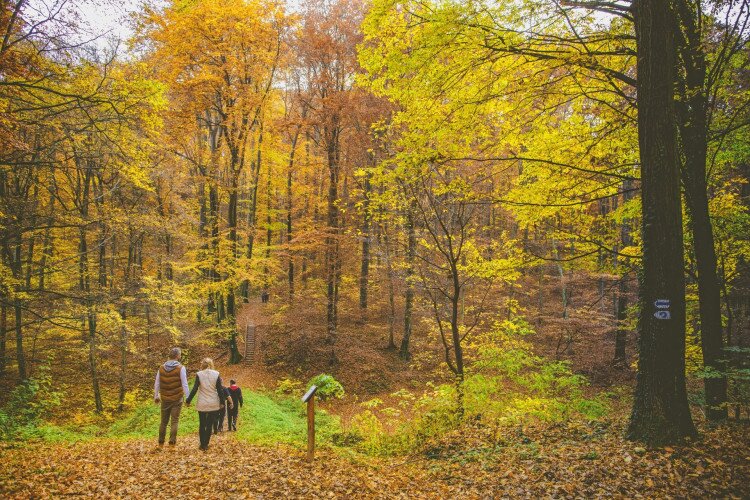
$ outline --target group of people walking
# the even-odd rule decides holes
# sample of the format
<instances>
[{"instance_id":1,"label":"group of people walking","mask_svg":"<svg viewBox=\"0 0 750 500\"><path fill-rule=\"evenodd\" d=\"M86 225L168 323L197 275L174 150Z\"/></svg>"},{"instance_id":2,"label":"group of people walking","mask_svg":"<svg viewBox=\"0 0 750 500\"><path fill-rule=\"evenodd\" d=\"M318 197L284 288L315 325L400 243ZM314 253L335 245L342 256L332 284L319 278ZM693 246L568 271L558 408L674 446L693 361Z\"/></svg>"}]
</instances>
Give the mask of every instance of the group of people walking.
<instances>
[{"instance_id":1,"label":"group of people walking","mask_svg":"<svg viewBox=\"0 0 750 500\"><path fill-rule=\"evenodd\" d=\"M188 406L196 399L195 406L199 416L199 437L201 450L207 450L212 435L223 431L225 417L227 421L227 430L236 431L239 408L243 405L242 392L234 380L230 380L230 387L225 387L218 371L215 370L213 360L209 358L202 359L201 370L197 372L192 390L188 386L186 368L180 363L181 349L176 347L170 351L169 359L157 370L154 389L154 401L161 404L161 419L159 431L159 445L164 446L167 428L170 427L169 444L173 446L176 442L179 418L183 402Z\"/></svg>"}]
</instances>

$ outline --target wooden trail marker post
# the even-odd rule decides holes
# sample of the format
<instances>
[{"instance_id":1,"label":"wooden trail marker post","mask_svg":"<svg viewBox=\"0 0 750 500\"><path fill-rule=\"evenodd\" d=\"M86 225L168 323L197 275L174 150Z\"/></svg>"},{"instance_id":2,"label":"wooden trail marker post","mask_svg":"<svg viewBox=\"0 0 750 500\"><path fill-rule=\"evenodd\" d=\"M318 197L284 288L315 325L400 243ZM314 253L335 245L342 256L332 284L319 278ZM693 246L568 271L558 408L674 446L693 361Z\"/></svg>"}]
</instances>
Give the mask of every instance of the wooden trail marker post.
<instances>
[{"instance_id":1,"label":"wooden trail marker post","mask_svg":"<svg viewBox=\"0 0 750 500\"><path fill-rule=\"evenodd\" d=\"M310 463L314 459L315 443L315 419L314 396L318 388L314 385L312 385L302 398L303 402L307 403L307 459Z\"/></svg>"}]
</instances>

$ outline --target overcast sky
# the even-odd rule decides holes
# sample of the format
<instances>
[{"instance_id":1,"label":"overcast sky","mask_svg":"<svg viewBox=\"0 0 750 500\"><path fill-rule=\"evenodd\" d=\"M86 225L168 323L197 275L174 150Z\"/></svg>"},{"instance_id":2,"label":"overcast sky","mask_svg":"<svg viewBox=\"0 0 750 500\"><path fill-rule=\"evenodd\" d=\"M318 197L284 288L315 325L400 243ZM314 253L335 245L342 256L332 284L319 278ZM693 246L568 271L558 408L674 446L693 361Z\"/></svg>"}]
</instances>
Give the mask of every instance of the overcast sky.
<instances>
[{"instance_id":1,"label":"overcast sky","mask_svg":"<svg viewBox=\"0 0 750 500\"><path fill-rule=\"evenodd\" d=\"M131 34L130 14L139 10L144 0L121 0L117 1L103 0L71 0L71 5L80 15L82 20L90 34L97 36L114 37L126 40Z\"/></svg>"},{"instance_id":2,"label":"overcast sky","mask_svg":"<svg viewBox=\"0 0 750 500\"><path fill-rule=\"evenodd\" d=\"M67 0L69 7L78 12L90 35L108 37L115 37L125 41L132 34L131 27L131 14L140 10L144 3L151 5L163 5L165 0ZM303 0L284 0L288 8L294 10ZM60 0L36 0L37 2L48 5ZM102 45L106 45L106 41L102 40Z\"/></svg>"}]
</instances>

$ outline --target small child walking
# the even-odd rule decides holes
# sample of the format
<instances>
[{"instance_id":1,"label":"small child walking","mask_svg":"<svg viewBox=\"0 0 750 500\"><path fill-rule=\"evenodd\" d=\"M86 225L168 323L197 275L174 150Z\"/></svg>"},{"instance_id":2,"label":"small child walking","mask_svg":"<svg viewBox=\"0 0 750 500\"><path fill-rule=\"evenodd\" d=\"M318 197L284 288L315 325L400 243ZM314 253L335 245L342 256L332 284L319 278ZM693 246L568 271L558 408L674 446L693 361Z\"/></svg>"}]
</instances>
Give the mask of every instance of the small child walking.
<instances>
[{"instance_id":1,"label":"small child walking","mask_svg":"<svg viewBox=\"0 0 750 500\"><path fill-rule=\"evenodd\" d=\"M237 431L237 420L239 408L243 405L242 391L233 378L230 382L230 387L228 388L229 398L233 403L228 410L228 431Z\"/></svg>"}]
</instances>

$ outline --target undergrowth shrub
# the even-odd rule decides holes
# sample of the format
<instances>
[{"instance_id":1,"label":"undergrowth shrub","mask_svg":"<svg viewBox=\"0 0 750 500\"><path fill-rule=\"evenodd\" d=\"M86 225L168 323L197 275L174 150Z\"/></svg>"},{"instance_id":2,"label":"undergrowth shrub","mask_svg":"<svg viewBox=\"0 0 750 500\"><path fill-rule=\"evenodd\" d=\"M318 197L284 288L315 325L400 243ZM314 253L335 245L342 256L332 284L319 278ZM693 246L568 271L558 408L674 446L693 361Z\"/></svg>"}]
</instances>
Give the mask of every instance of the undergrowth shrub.
<instances>
[{"instance_id":1,"label":"undergrowth shrub","mask_svg":"<svg viewBox=\"0 0 750 500\"><path fill-rule=\"evenodd\" d=\"M7 402L0 410L0 440L22 439L32 437L44 416L48 414L51 409L60 404L61 395L52 389L52 381L48 367L42 366L35 377L26 380L13 389Z\"/></svg>"},{"instance_id":2,"label":"undergrowth shrub","mask_svg":"<svg viewBox=\"0 0 750 500\"><path fill-rule=\"evenodd\" d=\"M343 386L332 375L326 374L319 374L311 379L307 385L308 388L313 385L317 386L316 396L322 400L334 398L342 398L345 393Z\"/></svg>"},{"instance_id":3,"label":"undergrowth shrub","mask_svg":"<svg viewBox=\"0 0 750 500\"><path fill-rule=\"evenodd\" d=\"M294 379L288 378L281 379L277 383L276 394L281 395L288 395L303 391L302 390L302 382Z\"/></svg>"},{"instance_id":4,"label":"undergrowth shrub","mask_svg":"<svg viewBox=\"0 0 750 500\"><path fill-rule=\"evenodd\" d=\"M562 361L550 361L533 353L531 344L524 339L535 332L527 322L520 318L512 321L497 322L488 332L476 337L473 342L466 346L467 358L471 359L462 384L443 384L434 386L418 397L404 390L391 394L397 403L387 407L382 400L373 400L362 403L363 411L353 418L347 430L360 450L373 454L403 453L420 446L430 439L439 436L461 424L457 404L459 390L463 392L463 421L492 422L497 425L512 425L531 419L546 422L559 422L575 418L594 419L605 415L608 407L604 397L586 398L583 390L587 384L585 377L572 373L569 363Z\"/></svg>"},{"instance_id":5,"label":"undergrowth shrub","mask_svg":"<svg viewBox=\"0 0 750 500\"><path fill-rule=\"evenodd\" d=\"M726 374L728 385L728 403L734 413L734 418L739 419L741 407L750 407L750 348L733 347L724 348L728 361Z\"/></svg>"}]
</instances>

